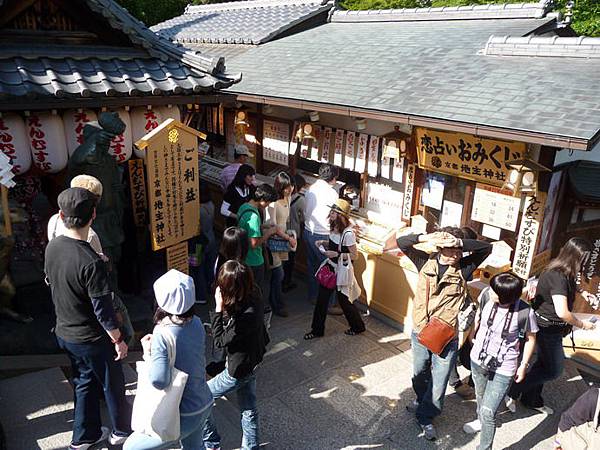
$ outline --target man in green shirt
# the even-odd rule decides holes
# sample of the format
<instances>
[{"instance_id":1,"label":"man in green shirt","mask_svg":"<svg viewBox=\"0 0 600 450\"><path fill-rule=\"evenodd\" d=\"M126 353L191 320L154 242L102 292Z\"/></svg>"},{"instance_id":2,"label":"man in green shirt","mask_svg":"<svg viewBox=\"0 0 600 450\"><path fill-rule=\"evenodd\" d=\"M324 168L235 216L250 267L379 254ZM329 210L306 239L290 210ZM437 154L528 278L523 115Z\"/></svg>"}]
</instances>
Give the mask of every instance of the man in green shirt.
<instances>
[{"instance_id":1,"label":"man in green shirt","mask_svg":"<svg viewBox=\"0 0 600 450\"><path fill-rule=\"evenodd\" d=\"M252 269L255 283L262 288L262 284L265 276L265 264L262 246L267 239L276 233L277 229L275 226L270 227L263 230L262 225L261 211L264 211L268 204L276 200L277 196L275 189L271 186L267 184L261 184L256 189L250 200L246 203L240 206L237 214L238 218L238 226L246 231L249 239L249 250L245 262Z\"/></svg>"}]
</instances>

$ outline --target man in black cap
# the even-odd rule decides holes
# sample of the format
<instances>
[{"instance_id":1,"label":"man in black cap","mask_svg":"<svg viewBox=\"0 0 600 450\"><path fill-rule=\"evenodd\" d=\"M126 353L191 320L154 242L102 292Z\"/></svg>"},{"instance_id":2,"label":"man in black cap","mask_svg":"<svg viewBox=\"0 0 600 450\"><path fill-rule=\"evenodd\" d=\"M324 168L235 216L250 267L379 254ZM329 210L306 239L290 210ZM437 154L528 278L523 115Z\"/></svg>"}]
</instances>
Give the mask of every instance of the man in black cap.
<instances>
[{"instance_id":1,"label":"man in black cap","mask_svg":"<svg viewBox=\"0 0 600 450\"><path fill-rule=\"evenodd\" d=\"M47 282L50 286L56 314L56 324L55 331L59 346L67 352L72 365L75 405L72 443L70 449L86 450L101 441L108 439L111 445L121 445L131 432L130 419L130 409L125 399L124 377L120 361L127 356L128 347L122 338L112 304L112 293L105 264L87 241L89 230L95 216L98 197L84 188L69 188L60 193L58 200L60 218L66 228L64 235L56 237L47 246L45 256L45 270ZM107 428L101 426L100 407L100 396L103 391L113 428L112 432Z\"/></svg>"}]
</instances>

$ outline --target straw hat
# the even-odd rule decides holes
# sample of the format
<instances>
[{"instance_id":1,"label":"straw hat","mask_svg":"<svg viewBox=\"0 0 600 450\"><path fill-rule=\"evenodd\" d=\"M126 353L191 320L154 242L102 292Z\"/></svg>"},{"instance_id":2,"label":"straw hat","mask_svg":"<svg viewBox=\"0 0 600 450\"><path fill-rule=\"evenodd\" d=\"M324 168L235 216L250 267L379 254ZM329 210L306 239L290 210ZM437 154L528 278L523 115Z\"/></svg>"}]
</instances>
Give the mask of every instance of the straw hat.
<instances>
[{"instance_id":1,"label":"straw hat","mask_svg":"<svg viewBox=\"0 0 600 450\"><path fill-rule=\"evenodd\" d=\"M343 199L338 199L334 204L329 206L332 210L347 217L349 217L351 206L349 202Z\"/></svg>"}]
</instances>

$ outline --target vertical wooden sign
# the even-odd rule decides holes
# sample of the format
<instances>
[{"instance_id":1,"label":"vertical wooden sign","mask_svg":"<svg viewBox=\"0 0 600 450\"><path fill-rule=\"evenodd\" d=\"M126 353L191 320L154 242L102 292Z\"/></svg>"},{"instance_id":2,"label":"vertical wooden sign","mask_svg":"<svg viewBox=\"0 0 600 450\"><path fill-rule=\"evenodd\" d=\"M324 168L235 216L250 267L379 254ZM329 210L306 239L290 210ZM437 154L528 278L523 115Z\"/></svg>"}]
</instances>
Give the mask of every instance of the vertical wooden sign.
<instances>
[{"instance_id":1,"label":"vertical wooden sign","mask_svg":"<svg viewBox=\"0 0 600 450\"><path fill-rule=\"evenodd\" d=\"M524 279L528 279L530 275L532 265L537 247L537 242L543 215L546 198L546 193L542 192L538 192L535 196L526 197L513 261L513 269L514 273Z\"/></svg>"},{"instance_id":2,"label":"vertical wooden sign","mask_svg":"<svg viewBox=\"0 0 600 450\"><path fill-rule=\"evenodd\" d=\"M167 260L167 270L175 269L185 274L189 275L188 252L188 246L187 241L185 241L167 248L166 250Z\"/></svg>"},{"instance_id":3,"label":"vertical wooden sign","mask_svg":"<svg viewBox=\"0 0 600 450\"><path fill-rule=\"evenodd\" d=\"M130 184L132 208L135 223L136 227L144 227L147 222L147 211L148 207L147 202L146 185L143 159L133 159L128 161L129 176Z\"/></svg>"},{"instance_id":4,"label":"vertical wooden sign","mask_svg":"<svg viewBox=\"0 0 600 450\"><path fill-rule=\"evenodd\" d=\"M415 185L415 180L416 164L408 164L406 172L406 178L404 198L402 209L402 220L410 220L412 211L412 207L413 197Z\"/></svg>"}]
</instances>

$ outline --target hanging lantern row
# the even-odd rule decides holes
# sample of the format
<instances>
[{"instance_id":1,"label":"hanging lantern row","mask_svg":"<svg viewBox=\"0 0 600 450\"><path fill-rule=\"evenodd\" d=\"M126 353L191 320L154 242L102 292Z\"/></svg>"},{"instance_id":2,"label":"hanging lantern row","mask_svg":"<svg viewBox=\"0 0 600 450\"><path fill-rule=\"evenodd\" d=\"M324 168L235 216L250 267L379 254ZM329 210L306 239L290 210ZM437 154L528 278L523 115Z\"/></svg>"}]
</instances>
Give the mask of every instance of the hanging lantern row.
<instances>
[{"instance_id":1,"label":"hanging lantern row","mask_svg":"<svg viewBox=\"0 0 600 450\"><path fill-rule=\"evenodd\" d=\"M34 112L24 118L16 113L3 113L0 117L0 151L10 158L14 173L18 175L27 172L34 165L43 172L52 174L59 172L67 166L68 159L84 141L83 130L87 123L97 121L97 113L89 109L72 109L64 111L62 116L52 112ZM130 159L134 150L137 157L145 158L145 152L133 148L133 144L168 118L181 119L178 107L161 106L152 108L142 107L133 108L129 111L124 108L116 111L126 126L124 133L112 139L109 152L120 164Z\"/></svg>"}]
</instances>

